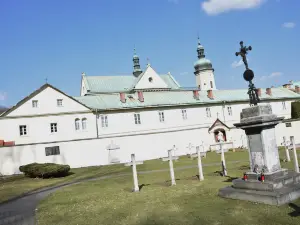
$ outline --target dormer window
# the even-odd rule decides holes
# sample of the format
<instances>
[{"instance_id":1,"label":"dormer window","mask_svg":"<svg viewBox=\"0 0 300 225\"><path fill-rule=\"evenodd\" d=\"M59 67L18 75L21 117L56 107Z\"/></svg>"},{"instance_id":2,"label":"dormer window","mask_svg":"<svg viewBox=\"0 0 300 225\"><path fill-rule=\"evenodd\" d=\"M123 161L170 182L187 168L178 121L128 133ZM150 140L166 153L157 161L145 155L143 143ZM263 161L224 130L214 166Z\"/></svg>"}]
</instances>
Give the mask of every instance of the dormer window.
<instances>
[{"instance_id":1,"label":"dormer window","mask_svg":"<svg viewBox=\"0 0 300 225\"><path fill-rule=\"evenodd\" d=\"M150 77L148 79L150 83L154 80L152 79L154 78Z\"/></svg>"},{"instance_id":2,"label":"dormer window","mask_svg":"<svg viewBox=\"0 0 300 225\"><path fill-rule=\"evenodd\" d=\"M32 106L33 108L37 108L38 106L38 101L37 100L33 100L32 102Z\"/></svg>"},{"instance_id":3,"label":"dormer window","mask_svg":"<svg viewBox=\"0 0 300 225\"><path fill-rule=\"evenodd\" d=\"M63 105L63 100L61 99L57 99L57 105L58 107L62 107Z\"/></svg>"}]
</instances>

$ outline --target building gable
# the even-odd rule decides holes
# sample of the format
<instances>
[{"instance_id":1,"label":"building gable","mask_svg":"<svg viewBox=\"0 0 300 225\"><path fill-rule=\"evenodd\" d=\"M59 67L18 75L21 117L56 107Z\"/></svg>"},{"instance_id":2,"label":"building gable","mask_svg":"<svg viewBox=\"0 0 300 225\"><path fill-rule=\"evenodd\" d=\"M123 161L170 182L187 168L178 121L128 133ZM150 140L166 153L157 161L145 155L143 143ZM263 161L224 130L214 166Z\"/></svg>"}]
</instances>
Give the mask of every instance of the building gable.
<instances>
[{"instance_id":1,"label":"building gable","mask_svg":"<svg viewBox=\"0 0 300 225\"><path fill-rule=\"evenodd\" d=\"M167 84L164 81L155 71L149 64L143 74L141 74L136 83L134 87L134 89L140 89L138 90L145 89L167 89L169 88Z\"/></svg>"},{"instance_id":2,"label":"building gable","mask_svg":"<svg viewBox=\"0 0 300 225\"><path fill-rule=\"evenodd\" d=\"M30 116L48 114L55 114L75 112L86 112L90 110L89 108L63 92L48 84L45 84L39 89L34 92L19 102L13 107L0 116L6 116L10 117L21 116Z\"/></svg>"}]
</instances>

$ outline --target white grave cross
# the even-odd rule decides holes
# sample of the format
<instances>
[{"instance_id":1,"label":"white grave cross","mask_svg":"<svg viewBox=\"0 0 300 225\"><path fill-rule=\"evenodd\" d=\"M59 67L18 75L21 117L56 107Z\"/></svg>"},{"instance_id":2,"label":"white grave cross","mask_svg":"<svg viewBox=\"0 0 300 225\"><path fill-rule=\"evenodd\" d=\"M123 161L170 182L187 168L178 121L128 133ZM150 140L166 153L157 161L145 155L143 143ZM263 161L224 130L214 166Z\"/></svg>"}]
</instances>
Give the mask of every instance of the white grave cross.
<instances>
[{"instance_id":1,"label":"white grave cross","mask_svg":"<svg viewBox=\"0 0 300 225\"><path fill-rule=\"evenodd\" d=\"M222 166L223 176L227 176L226 164L225 159L224 151L223 146L224 142L221 140L219 140L219 142L221 153L221 160Z\"/></svg>"},{"instance_id":2,"label":"white grave cross","mask_svg":"<svg viewBox=\"0 0 300 225\"><path fill-rule=\"evenodd\" d=\"M136 165L143 164L143 161L136 161L135 158L135 154L131 154L131 162L125 164L125 166L132 166L133 177L134 187L133 191L135 192L139 192L138 180L137 173Z\"/></svg>"},{"instance_id":3,"label":"white grave cross","mask_svg":"<svg viewBox=\"0 0 300 225\"><path fill-rule=\"evenodd\" d=\"M193 159L192 156L192 148L194 148L194 147L190 142L189 145L185 148L188 148L190 156L191 156L191 159Z\"/></svg>"},{"instance_id":4,"label":"white grave cross","mask_svg":"<svg viewBox=\"0 0 300 225\"><path fill-rule=\"evenodd\" d=\"M298 174L299 172L299 167L297 155L295 142L294 137L295 136L290 136L291 144L293 147L294 163L295 170Z\"/></svg>"},{"instance_id":5,"label":"white grave cross","mask_svg":"<svg viewBox=\"0 0 300 225\"><path fill-rule=\"evenodd\" d=\"M200 181L204 180L203 172L202 163L201 156L202 158L204 154L207 154L205 153L200 151L200 146L196 146L196 154L193 154L192 157L198 157L198 163L199 175L199 179Z\"/></svg>"},{"instance_id":6,"label":"white grave cross","mask_svg":"<svg viewBox=\"0 0 300 225\"><path fill-rule=\"evenodd\" d=\"M112 140L111 142L106 148L109 152L109 159L111 163L119 163L120 161L117 156L117 154L116 150L119 150L120 148L120 146L116 145Z\"/></svg>"},{"instance_id":7,"label":"white grave cross","mask_svg":"<svg viewBox=\"0 0 300 225\"><path fill-rule=\"evenodd\" d=\"M173 164L173 160L176 160L180 157L174 156L172 156L172 153L173 149L169 150L168 151L168 157L166 158L161 159L164 161L169 161L170 173L171 179L171 183L172 187L174 185L176 185L175 177L174 172Z\"/></svg>"},{"instance_id":8,"label":"white grave cross","mask_svg":"<svg viewBox=\"0 0 300 225\"><path fill-rule=\"evenodd\" d=\"M289 163L291 161L289 151L289 146L288 148L289 145L288 140L287 142L285 135L283 138L283 143L285 147L286 158Z\"/></svg>"}]
</instances>

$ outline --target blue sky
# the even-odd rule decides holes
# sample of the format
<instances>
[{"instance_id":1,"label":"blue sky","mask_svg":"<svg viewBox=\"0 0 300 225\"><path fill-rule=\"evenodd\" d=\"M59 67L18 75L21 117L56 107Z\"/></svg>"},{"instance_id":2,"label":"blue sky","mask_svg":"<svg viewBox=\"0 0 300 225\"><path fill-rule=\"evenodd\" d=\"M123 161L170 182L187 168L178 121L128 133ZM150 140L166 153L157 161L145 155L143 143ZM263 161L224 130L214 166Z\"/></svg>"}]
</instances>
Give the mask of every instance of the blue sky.
<instances>
[{"instance_id":1,"label":"blue sky","mask_svg":"<svg viewBox=\"0 0 300 225\"><path fill-rule=\"evenodd\" d=\"M132 59L134 44L140 59L143 70L149 57L152 67L159 73L166 73L170 71L182 86L195 86L195 81L193 64L197 58L197 33L206 51L206 57L212 61L215 72L217 89L248 88L242 77L244 66L237 66L239 59L234 54L239 48L240 39L254 48L249 55L249 65L254 71L256 75L255 81L257 87L264 87L277 86L292 80L300 80L299 64L300 16L300 4L299 0L146 0L54 0L50 1L30 0L23 1L13 0L1 0L0 5L0 61L1 68L0 99L0 105L12 106L45 83L45 78L51 84L72 96L79 96L81 72L91 75L113 75L132 74Z\"/></svg>"}]
</instances>

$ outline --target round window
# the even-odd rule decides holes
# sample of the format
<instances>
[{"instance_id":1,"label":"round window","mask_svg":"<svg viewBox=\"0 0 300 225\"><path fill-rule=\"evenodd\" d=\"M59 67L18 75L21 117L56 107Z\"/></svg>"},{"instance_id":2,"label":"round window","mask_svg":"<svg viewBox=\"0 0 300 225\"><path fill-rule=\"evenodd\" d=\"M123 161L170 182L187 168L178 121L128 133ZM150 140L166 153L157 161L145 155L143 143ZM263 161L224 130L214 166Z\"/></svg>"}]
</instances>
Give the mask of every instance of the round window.
<instances>
[{"instance_id":1,"label":"round window","mask_svg":"<svg viewBox=\"0 0 300 225\"><path fill-rule=\"evenodd\" d=\"M154 78L150 77L148 78L149 82L152 82L154 80L152 79Z\"/></svg>"}]
</instances>

